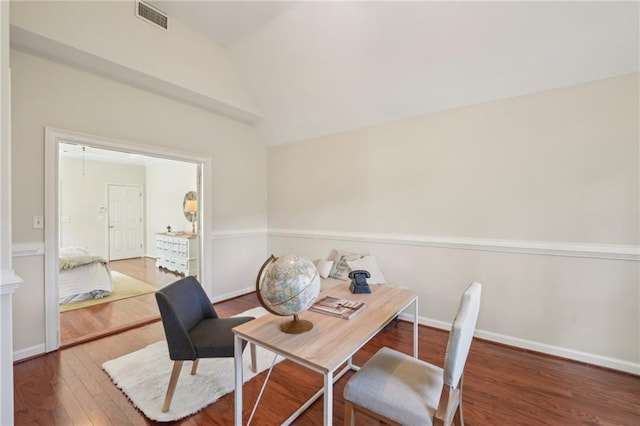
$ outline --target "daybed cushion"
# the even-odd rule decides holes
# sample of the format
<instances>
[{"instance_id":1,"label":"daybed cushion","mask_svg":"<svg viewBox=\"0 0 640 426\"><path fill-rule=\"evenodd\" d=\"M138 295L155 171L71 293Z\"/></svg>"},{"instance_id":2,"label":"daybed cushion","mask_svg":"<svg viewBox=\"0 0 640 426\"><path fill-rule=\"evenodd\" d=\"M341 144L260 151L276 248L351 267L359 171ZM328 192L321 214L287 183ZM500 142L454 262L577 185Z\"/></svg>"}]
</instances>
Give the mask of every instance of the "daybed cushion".
<instances>
[{"instance_id":1,"label":"daybed cushion","mask_svg":"<svg viewBox=\"0 0 640 426\"><path fill-rule=\"evenodd\" d=\"M319 259L314 262L314 263L316 267L321 278L328 278L331 272L334 262L330 260Z\"/></svg>"},{"instance_id":2,"label":"daybed cushion","mask_svg":"<svg viewBox=\"0 0 640 426\"><path fill-rule=\"evenodd\" d=\"M362 258L368 254L365 254L336 250L336 255L333 267L329 276L332 278L343 280L349 280L348 275L351 270L347 262L356 260Z\"/></svg>"}]
</instances>

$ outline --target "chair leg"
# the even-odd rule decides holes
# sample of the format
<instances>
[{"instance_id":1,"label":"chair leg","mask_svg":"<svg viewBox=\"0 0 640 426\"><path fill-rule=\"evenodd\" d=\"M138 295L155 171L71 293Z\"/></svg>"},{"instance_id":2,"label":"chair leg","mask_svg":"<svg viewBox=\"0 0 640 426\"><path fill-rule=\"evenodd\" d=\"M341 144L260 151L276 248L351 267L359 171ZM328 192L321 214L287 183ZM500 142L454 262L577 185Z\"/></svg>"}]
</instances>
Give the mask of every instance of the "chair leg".
<instances>
[{"instance_id":1,"label":"chair leg","mask_svg":"<svg viewBox=\"0 0 640 426\"><path fill-rule=\"evenodd\" d=\"M464 422L462 408L462 391L464 379L464 374L463 374L460 379L459 388L458 386L459 391L457 397L458 397L457 406L456 410L454 414L454 424L457 426L464 426Z\"/></svg>"},{"instance_id":2,"label":"chair leg","mask_svg":"<svg viewBox=\"0 0 640 426\"><path fill-rule=\"evenodd\" d=\"M462 414L462 410L461 406L458 406L454 415L454 425L459 426L464 426L464 423Z\"/></svg>"},{"instance_id":3,"label":"chair leg","mask_svg":"<svg viewBox=\"0 0 640 426\"><path fill-rule=\"evenodd\" d=\"M257 359L256 346L254 343L250 343L251 361L251 370L253 373L257 373Z\"/></svg>"},{"instance_id":4,"label":"chair leg","mask_svg":"<svg viewBox=\"0 0 640 426\"><path fill-rule=\"evenodd\" d=\"M344 426L355 426L355 418L354 407L352 403L348 401L345 400Z\"/></svg>"},{"instance_id":5,"label":"chair leg","mask_svg":"<svg viewBox=\"0 0 640 426\"><path fill-rule=\"evenodd\" d=\"M193 362L190 374L193 375L195 375L196 374L199 363L199 358L198 358L193 361Z\"/></svg>"},{"instance_id":6,"label":"chair leg","mask_svg":"<svg viewBox=\"0 0 640 426\"><path fill-rule=\"evenodd\" d=\"M173 396L176 386L178 378L180 374L183 363L183 361L174 361L174 365L172 371L167 391L162 409L162 412L168 412Z\"/></svg>"}]
</instances>

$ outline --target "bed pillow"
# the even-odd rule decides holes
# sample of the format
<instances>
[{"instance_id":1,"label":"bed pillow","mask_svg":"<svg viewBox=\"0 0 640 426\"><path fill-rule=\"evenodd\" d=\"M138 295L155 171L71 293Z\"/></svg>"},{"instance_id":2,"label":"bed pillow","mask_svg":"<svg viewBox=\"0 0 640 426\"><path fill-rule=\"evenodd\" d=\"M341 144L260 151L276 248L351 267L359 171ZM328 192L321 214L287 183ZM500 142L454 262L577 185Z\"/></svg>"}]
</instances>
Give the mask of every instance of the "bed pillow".
<instances>
[{"instance_id":1,"label":"bed pillow","mask_svg":"<svg viewBox=\"0 0 640 426\"><path fill-rule=\"evenodd\" d=\"M316 267L321 278L328 278L331 272L334 262L330 260L319 259L314 262L314 263Z\"/></svg>"},{"instance_id":2,"label":"bed pillow","mask_svg":"<svg viewBox=\"0 0 640 426\"><path fill-rule=\"evenodd\" d=\"M372 284L386 284L386 280L384 276L379 268L375 257L371 255L367 255L359 259L347 261L347 263L351 270L365 270L369 272L371 276L370 278L367 278L367 283Z\"/></svg>"},{"instance_id":3,"label":"bed pillow","mask_svg":"<svg viewBox=\"0 0 640 426\"><path fill-rule=\"evenodd\" d=\"M342 280L349 280L348 275L351 270L347 262L356 260L361 258L367 255L367 254L340 251L336 251L337 253L332 269L329 275L330 277Z\"/></svg>"}]
</instances>

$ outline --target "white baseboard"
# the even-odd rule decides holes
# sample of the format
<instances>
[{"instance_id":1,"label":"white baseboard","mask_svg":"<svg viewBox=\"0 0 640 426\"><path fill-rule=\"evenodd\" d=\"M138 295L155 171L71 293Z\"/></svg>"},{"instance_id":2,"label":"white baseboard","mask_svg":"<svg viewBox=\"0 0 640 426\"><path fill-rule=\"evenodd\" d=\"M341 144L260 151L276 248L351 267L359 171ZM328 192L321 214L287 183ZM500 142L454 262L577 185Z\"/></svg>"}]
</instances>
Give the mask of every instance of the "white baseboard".
<instances>
[{"instance_id":1,"label":"white baseboard","mask_svg":"<svg viewBox=\"0 0 640 426\"><path fill-rule=\"evenodd\" d=\"M477 330L475 334L479 338L507 345L530 350L577 361L621 371L637 375L640 375L640 364L602 356L542 343L529 341L522 339L481 330Z\"/></svg>"},{"instance_id":2,"label":"white baseboard","mask_svg":"<svg viewBox=\"0 0 640 426\"><path fill-rule=\"evenodd\" d=\"M583 352L547 344L531 341L482 330L476 330L473 336L486 340L522 349L525 349L550 355L621 371L637 375L640 375L640 364ZM419 324L435 328L449 331L451 327L451 323L441 321L423 317L418 317ZM399 318L413 323L413 313L402 313Z\"/></svg>"},{"instance_id":3,"label":"white baseboard","mask_svg":"<svg viewBox=\"0 0 640 426\"><path fill-rule=\"evenodd\" d=\"M216 303L227 300L237 297L245 295L250 293L255 292L255 287L247 287L243 289L242 289L229 293L224 294L213 298L211 300L212 303Z\"/></svg>"},{"instance_id":4,"label":"white baseboard","mask_svg":"<svg viewBox=\"0 0 640 426\"><path fill-rule=\"evenodd\" d=\"M14 351L13 356L13 362L36 356L41 355L45 353L45 343L23 349L18 351Z\"/></svg>"}]
</instances>

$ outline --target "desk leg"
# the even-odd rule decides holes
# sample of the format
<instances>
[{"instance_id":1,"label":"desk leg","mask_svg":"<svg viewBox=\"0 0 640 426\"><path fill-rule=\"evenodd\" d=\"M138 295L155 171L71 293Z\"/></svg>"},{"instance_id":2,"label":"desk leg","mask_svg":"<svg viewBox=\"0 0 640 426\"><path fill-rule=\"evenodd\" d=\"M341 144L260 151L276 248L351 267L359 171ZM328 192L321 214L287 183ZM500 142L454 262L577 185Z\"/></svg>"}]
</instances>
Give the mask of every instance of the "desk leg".
<instances>
[{"instance_id":1,"label":"desk leg","mask_svg":"<svg viewBox=\"0 0 640 426\"><path fill-rule=\"evenodd\" d=\"M331 426L332 422L333 394L333 372L329 371L324 376L324 423L323 421L324 426Z\"/></svg>"},{"instance_id":2,"label":"desk leg","mask_svg":"<svg viewBox=\"0 0 640 426\"><path fill-rule=\"evenodd\" d=\"M413 335L414 357L414 358L418 358L418 299L416 296L414 303L414 316Z\"/></svg>"},{"instance_id":3,"label":"desk leg","mask_svg":"<svg viewBox=\"0 0 640 426\"><path fill-rule=\"evenodd\" d=\"M235 426L241 426L243 421L242 414L242 409L243 405L242 396L243 391L242 387L243 383L243 377L242 340L237 334L234 338L234 366L235 370L234 407L234 422Z\"/></svg>"}]
</instances>

